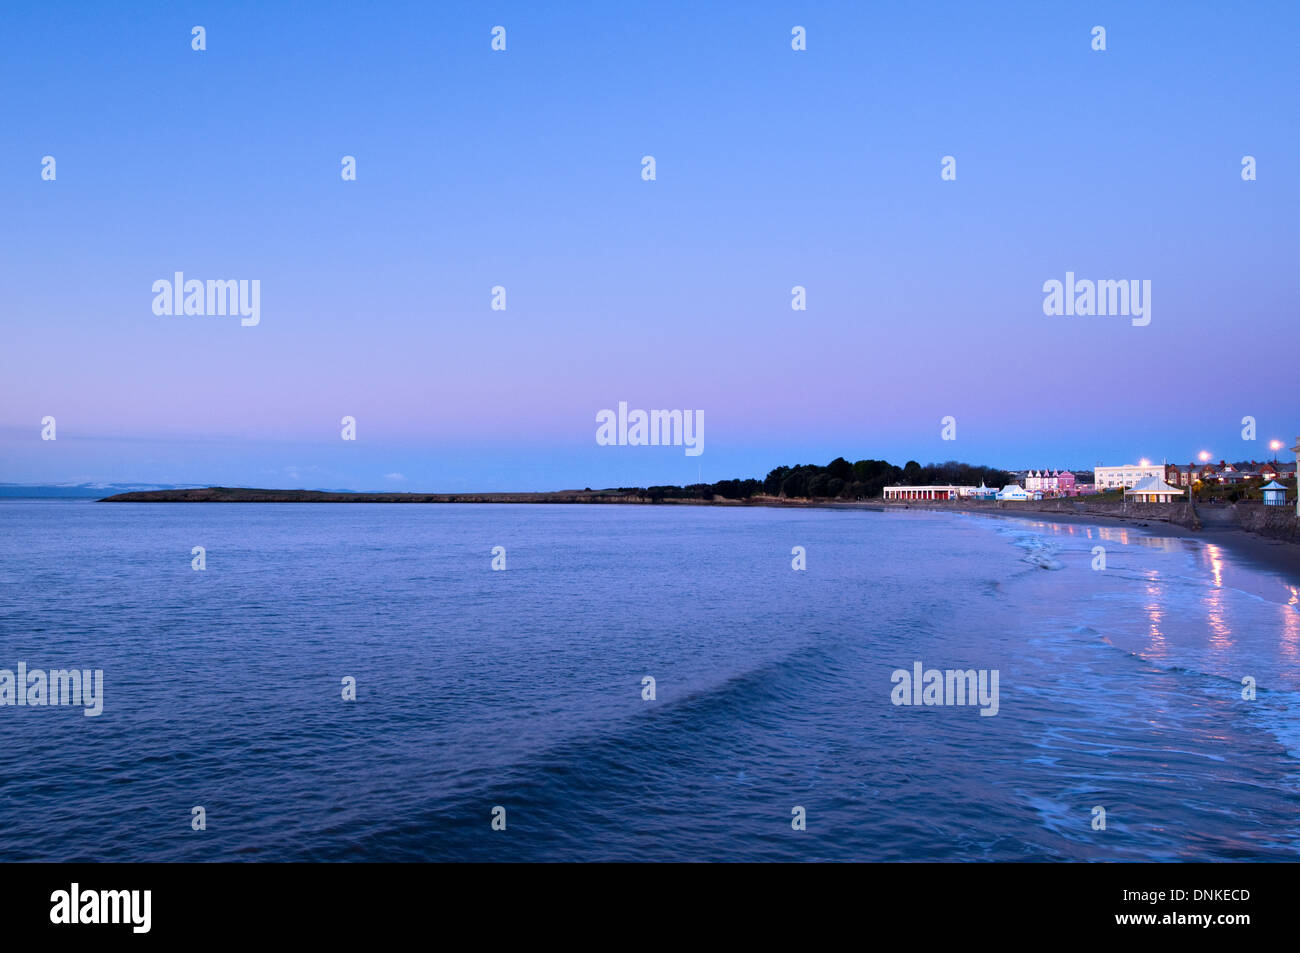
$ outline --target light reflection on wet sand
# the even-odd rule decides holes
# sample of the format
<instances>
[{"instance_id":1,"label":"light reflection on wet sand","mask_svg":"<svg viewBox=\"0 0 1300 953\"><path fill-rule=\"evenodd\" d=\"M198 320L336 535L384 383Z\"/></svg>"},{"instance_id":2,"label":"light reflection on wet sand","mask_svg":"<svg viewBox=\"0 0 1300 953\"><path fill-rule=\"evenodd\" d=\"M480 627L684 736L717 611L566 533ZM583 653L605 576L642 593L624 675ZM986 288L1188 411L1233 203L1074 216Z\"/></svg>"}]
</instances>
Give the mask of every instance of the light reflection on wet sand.
<instances>
[{"instance_id":1,"label":"light reflection on wet sand","mask_svg":"<svg viewBox=\"0 0 1300 953\"><path fill-rule=\"evenodd\" d=\"M1150 600L1144 607L1148 618L1149 628L1148 656L1154 659L1163 660L1166 655L1166 641L1161 629L1161 623L1163 616L1163 594L1158 571L1149 569L1145 574L1147 578L1146 593Z\"/></svg>"},{"instance_id":2,"label":"light reflection on wet sand","mask_svg":"<svg viewBox=\"0 0 1300 953\"><path fill-rule=\"evenodd\" d=\"M1159 535L1159 529L1106 526L1027 519L1016 521L1032 529L1084 545L1097 541L1108 546L1135 546L1188 557L1188 563L1170 574L1146 566L1137 573L1142 585L1140 606L1144 616L1142 654L1154 661L1167 661L1180 636L1185 643L1190 622L1201 630L1206 648L1216 656L1231 652L1243 638L1253 641L1262 637L1275 648L1279 661L1285 658L1288 678L1300 677L1294 666L1300 662L1300 589L1279 575L1211 541L1192 537ZM1243 593L1276 605L1270 624L1261 625L1257 617L1248 622L1241 617L1243 604L1233 604ZM1182 575L1181 593L1186 593L1187 576L1197 588L1196 609L1189 616L1186 600L1178 600L1179 587L1169 588Z\"/></svg>"}]
</instances>

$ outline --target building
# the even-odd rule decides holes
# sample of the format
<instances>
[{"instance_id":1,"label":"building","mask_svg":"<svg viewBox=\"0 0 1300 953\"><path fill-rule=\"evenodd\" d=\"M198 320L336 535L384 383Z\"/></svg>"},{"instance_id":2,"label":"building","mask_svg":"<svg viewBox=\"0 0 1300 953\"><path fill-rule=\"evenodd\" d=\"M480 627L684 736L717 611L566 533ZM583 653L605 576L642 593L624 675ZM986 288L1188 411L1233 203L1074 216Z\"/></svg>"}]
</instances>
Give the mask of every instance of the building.
<instances>
[{"instance_id":1,"label":"building","mask_svg":"<svg viewBox=\"0 0 1300 953\"><path fill-rule=\"evenodd\" d=\"M1201 479L1207 482L1213 482L1221 484L1232 484L1239 483L1243 479L1238 468L1233 465L1221 460L1218 465L1211 465L1206 468Z\"/></svg>"},{"instance_id":2,"label":"building","mask_svg":"<svg viewBox=\"0 0 1300 953\"><path fill-rule=\"evenodd\" d=\"M1000 501L1005 500L1028 500L1031 498L1029 493L1017 484L1013 484L1003 487L996 495L996 499Z\"/></svg>"},{"instance_id":3,"label":"building","mask_svg":"<svg viewBox=\"0 0 1300 953\"><path fill-rule=\"evenodd\" d=\"M1166 465L1163 480L1175 486L1190 487L1200 480L1205 469L1205 465L1193 463L1186 465Z\"/></svg>"},{"instance_id":4,"label":"building","mask_svg":"<svg viewBox=\"0 0 1300 953\"><path fill-rule=\"evenodd\" d=\"M1236 485L1252 479L1271 480L1288 478L1294 475L1295 464L1245 461L1234 464L1221 460L1219 463L1192 463L1185 465L1166 465L1164 480L1174 486L1193 487L1197 482L1224 485Z\"/></svg>"},{"instance_id":5,"label":"building","mask_svg":"<svg viewBox=\"0 0 1300 953\"><path fill-rule=\"evenodd\" d=\"M980 486L972 491L970 495L972 498L988 500L996 498L997 490L986 486L982 481Z\"/></svg>"},{"instance_id":6,"label":"building","mask_svg":"<svg viewBox=\"0 0 1300 953\"><path fill-rule=\"evenodd\" d=\"M1286 504L1286 487L1278 483L1274 480L1262 488L1264 504L1282 506Z\"/></svg>"},{"instance_id":7,"label":"building","mask_svg":"<svg viewBox=\"0 0 1300 953\"><path fill-rule=\"evenodd\" d=\"M1030 493L1038 492L1047 495L1055 494L1058 484L1056 474L1044 470L1040 472L1031 470L1024 477L1024 489Z\"/></svg>"},{"instance_id":8,"label":"building","mask_svg":"<svg viewBox=\"0 0 1300 953\"><path fill-rule=\"evenodd\" d=\"M884 488L884 500L954 500L973 495L977 488L968 486L945 485L937 486L893 486Z\"/></svg>"},{"instance_id":9,"label":"building","mask_svg":"<svg viewBox=\"0 0 1300 953\"><path fill-rule=\"evenodd\" d=\"M1044 497L1077 496L1076 481L1074 474L1068 471L1050 471L1045 469L1041 471L1032 470L1024 472L1022 476L1024 489L1031 494L1038 493Z\"/></svg>"},{"instance_id":10,"label":"building","mask_svg":"<svg viewBox=\"0 0 1300 953\"><path fill-rule=\"evenodd\" d=\"M1141 481L1153 477L1163 482L1165 476L1166 468L1164 464L1150 464L1143 463L1117 466L1096 466L1094 473L1094 482L1098 492L1119 488L1131 488Z\"/></svg>"},{"instance_id":11,"label":"building","mask_svg":"<svg viewBox=\"0 0 1300 953\"><path fill-rule=\"evenodd\" d=\"M1153 475L1142 480L1133 486L1125 489L1124 494L1126 500L1143 503L1167 503L1176 501L1176 498L1183 495L1186 491L1170 485L1157 476Z\"/></svg>"}]
</instances>

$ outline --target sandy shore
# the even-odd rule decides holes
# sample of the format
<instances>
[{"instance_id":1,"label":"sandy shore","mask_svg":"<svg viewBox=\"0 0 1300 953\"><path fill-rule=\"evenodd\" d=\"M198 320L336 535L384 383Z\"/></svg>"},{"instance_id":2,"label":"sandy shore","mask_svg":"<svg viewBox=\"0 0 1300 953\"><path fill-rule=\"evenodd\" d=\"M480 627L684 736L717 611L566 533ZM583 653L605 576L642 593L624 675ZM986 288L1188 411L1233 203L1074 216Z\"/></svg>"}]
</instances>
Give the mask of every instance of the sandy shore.
<instances>
[{"instance_id":1,"label":"sandy shore","mask_svg":"<svg viewBox=\"0 0 1300 953\"><path fill-rule=\"evenodd\" d=\"M959 504L930 506L910 504L833 503L828 505L834 508L853 508L892 512L915 511L961 513L974 516L1046 523L1103 526L1124 526L1135 528L1154 536L1195 539L1218 546L1259 568L1279 574L1291 585L1300 586L1300 544L1260 536L1235 526L1208 526L1198 531L1160 520L1137 517L1116 517L1093 514L1077 514L1027 509L993 511L964 507Z\"/></svg>"}]
</instances>

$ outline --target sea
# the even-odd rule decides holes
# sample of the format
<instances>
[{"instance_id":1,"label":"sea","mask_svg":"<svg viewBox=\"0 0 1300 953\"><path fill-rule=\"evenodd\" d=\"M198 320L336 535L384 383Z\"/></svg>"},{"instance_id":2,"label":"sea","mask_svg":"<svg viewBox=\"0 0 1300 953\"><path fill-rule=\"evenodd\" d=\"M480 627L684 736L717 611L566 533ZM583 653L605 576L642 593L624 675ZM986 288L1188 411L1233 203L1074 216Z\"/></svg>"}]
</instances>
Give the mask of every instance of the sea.
<instances>
[{"instance_id":1,"label":"sea","mask_svg":"<svg viewBox=\"0 0 1300 953\"><path fill-rule=\"evenodd\" d=\"M1292 861L1300 859L1300 597L1294 582L1205 540L1164 536L1159 526L1119 528L931 512L657 505L141 504L64 500L0 500L0 669L102 671L101 712L76 704L0 705L0 861ZM928 700L904 684L918 670L976 672L996 689L996 706L942 688Z\"/></svg>"}]
</instances>

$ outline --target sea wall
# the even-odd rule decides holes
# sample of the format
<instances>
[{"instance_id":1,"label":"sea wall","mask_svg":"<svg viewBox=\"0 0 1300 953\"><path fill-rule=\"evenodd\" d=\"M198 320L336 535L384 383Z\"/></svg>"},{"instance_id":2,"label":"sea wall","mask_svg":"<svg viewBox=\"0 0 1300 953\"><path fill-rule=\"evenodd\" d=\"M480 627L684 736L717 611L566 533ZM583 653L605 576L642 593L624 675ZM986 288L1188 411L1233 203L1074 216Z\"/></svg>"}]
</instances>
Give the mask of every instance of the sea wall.
<instances>
[{"instance_id":1,"label":"sea wall","mask_svg":"<svg viewBox=\"0 0 1300 953\"><path fill-rule=\"evenodd\" d=\"M1297 518L1294 505L1282 506L1271 506L1259 504L1233 505L1232 520L1243 529L1263 536L1291 541L1300 542L1300 519Z\"/></svg>"},{"instance_id":2,"label":"sea wall","mask_svg":"<svg viewBox=\"0 0 1300 953\"><path fill-rule=\"evenodd\" d=\"M1027 515L1059 513L1072 516L1087 516L1164 521L1190 529L1201 529L1201 524L1192 506L1188 502L1160 504L1094 500L1076 497L1027 501L965 500L950 502L923 503L912 501L905 503L890 503L884 505L942 510L959 510L971 512L1008 513L1021 512Z\"/></svg>"},{"instance_id":3,"label":"sea wall","mask_svg":"<svg viewBox=\"0 0 1300 953\"><path fill-rule=\"evenodd\" d=\"M1110 501L1092 501L1066 498L1038 501L1017 502L1007 501L1000 504L1007 507L1022 507L1029 511L1037 510L1082 515L1091 515L1107 517L1164 521L1190 529L1200 529L1201 525L1191 504L1186 502L1174 503L1145 503Z\"/></svg>"}]
</instances>

